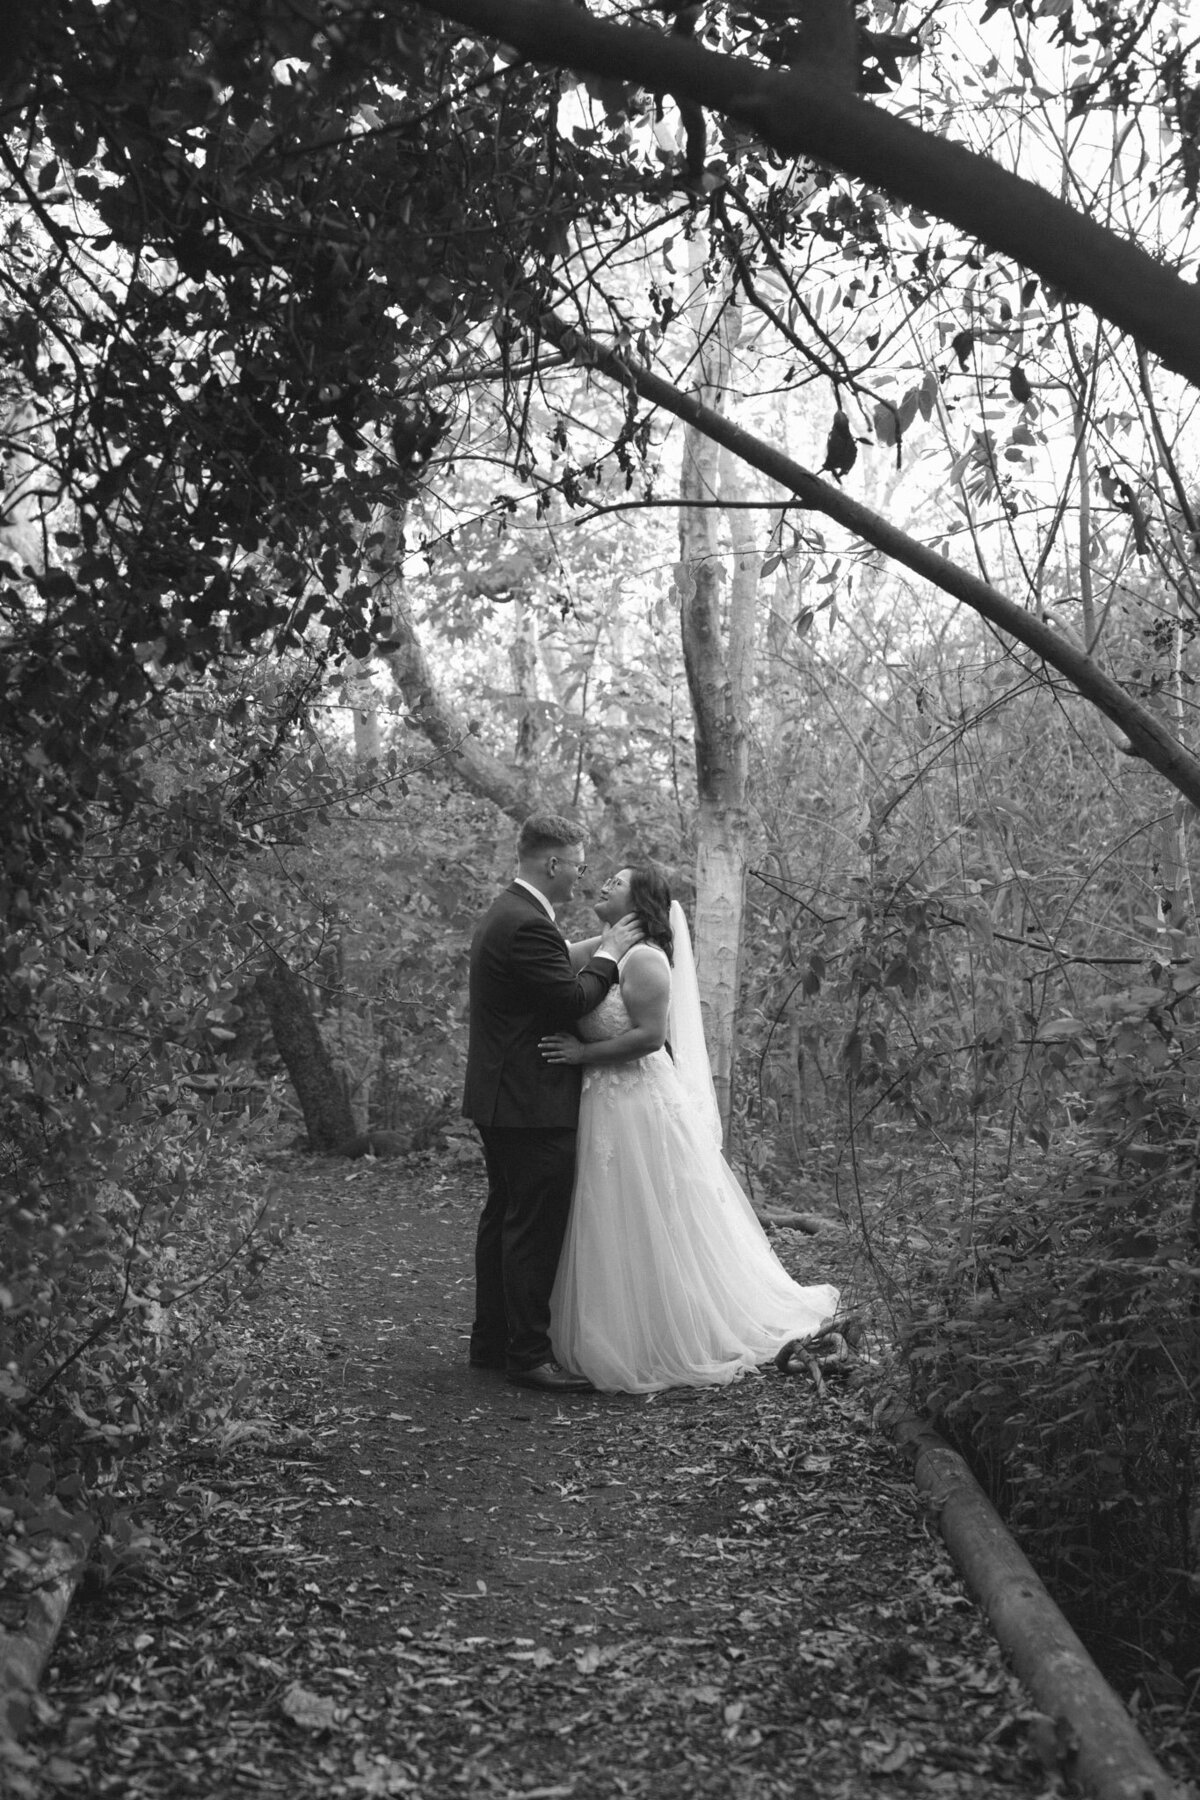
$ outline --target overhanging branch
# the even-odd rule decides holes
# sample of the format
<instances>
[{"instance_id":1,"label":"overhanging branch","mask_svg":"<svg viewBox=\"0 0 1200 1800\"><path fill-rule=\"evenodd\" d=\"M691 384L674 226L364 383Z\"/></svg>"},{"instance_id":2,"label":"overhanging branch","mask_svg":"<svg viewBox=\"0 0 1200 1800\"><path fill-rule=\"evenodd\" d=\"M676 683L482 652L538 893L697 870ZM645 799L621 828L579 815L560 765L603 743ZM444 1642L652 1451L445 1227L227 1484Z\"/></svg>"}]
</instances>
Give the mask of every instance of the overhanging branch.
<instances>
[{"instance_id":1,"label":"overhanging branch","mask_svg":"<svg viewBox=\"0 0 1200 1800\"><path fill-rule=\"evenodd\" d=\"M698 103L750 128L767 144L784 155L812 157L941 218L1031 271L1128 333L1166 365L1200 386L1200 291L1140 248L1039 187L955 142L935 137L802 67L778 73L739 57L718 54L682 37L602 20L562 0L427 0L426 10L476 34L500 40L534 63L611 78Z\"/></svg>"},{"instance_id":2,"label":"overhanging branch","mask_svg":"<svg viewBox=\"0 0 1200 1800\"><path fill-rule=\"evenodd\" d=\"M693 426L796 495L805 507L825 513L865 542L969 607L1063 675L1077 691L1117 726L1127 740L1130 753L1144 760L1193 804L1200 806L1200 762L1154 714L1108 675L1077 644L973 574L957 566L777 450L627 356L604 347L553 314L542 315L542 334L583 366L591 367Z\"/></svg>"}]
</instances>

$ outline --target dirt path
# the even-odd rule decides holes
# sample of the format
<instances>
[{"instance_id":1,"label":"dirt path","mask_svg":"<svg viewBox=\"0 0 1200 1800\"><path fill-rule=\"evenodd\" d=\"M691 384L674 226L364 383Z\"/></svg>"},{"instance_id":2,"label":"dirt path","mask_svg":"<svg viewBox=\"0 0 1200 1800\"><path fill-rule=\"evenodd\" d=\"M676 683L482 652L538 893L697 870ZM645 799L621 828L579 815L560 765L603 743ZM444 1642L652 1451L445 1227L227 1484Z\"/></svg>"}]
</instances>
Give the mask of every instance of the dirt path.
<instances>
[{"instance_id":1,"label":"dirt path","mask_svg":"<svg viewBox=\"0 0 1200 1800\"><path fill-rule=\"evenodd\" d=\"M295 1157L274 1169L300 1228L248 1317L247 1357L267 1372L268 1414L193 1450L137 1515L160 1541L152 1568L77 1601L58 1647L23 1789L30 1796L237 1796L478 1795L560 1800L916 1796L986 1800L1060 1792L1031 1752L1026 1703L960 1587L901 1467L853 1397L826 1396L772 1371L725 1390L554 1400L465 1367L471 1240L481 1194L478 1175L385 1164L328 1164ZM802 1239L785 1257L804 1280L825 1276Z\"/></svg>"}]
</instances>

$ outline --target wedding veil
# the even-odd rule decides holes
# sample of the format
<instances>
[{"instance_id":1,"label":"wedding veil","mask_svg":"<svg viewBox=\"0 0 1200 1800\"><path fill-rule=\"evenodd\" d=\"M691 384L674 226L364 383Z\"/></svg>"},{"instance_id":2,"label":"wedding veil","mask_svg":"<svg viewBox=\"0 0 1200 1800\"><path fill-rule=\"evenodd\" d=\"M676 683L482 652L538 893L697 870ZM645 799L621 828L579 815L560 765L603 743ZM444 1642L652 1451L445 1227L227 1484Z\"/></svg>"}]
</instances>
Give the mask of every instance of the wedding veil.
<instances>
[{"instance_id":1,"label":"wedding veil","mask_svg":"<svg viewBox=\"0 0 1200 1800\"><path fill-rule=\"evenodd\" d=\"M691 940L686 917L678 901L672 901L669 916L674 945L668 1027L668 1037L679 1077L695 1107L697 1120L720 1148L723 1136L721 1121L705 1040L698 982Z\"/></svg>"}]
</instances>

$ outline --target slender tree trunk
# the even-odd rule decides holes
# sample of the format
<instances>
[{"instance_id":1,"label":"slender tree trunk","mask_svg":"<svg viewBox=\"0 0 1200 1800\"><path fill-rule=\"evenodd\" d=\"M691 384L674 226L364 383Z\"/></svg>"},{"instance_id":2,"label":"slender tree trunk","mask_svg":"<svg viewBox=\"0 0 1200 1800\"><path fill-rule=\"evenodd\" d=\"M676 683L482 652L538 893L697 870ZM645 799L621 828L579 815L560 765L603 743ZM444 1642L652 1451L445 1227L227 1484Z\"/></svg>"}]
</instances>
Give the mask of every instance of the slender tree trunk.
<instances>
[{"instance_id":1,"label":"slender tree trunk","mask_svg":"<svg viewBox=\"0 0 1200 1800\"><path fill-rule=\"evenodd\" d=\"M727 632L722 629L721 585L724 573L720 549L721 452L711 440L688 425L685 430L681 477L680 560L676 576L684 660L693 708L698 794L696 858L696 957L701 976L706 1035L723 1126L728 1134L733 1087L748 838L748 740L746 727L753 670L753 612L760 560L751 542L737 542ZM737 321L723 290L706 306L702 239L698 233L691 242L692 310L698 345L696 390L713 409L722 409Z\"/></svg>"},{"instance_id":2,"label":"slender tree trunk","mask_svg":"<svg viewBox=\"0 0 1200 1800\"><path fill-rule=\"evenodd\" d=\"M538 717L538 684L539 650L536 612L522 599L518 599L513 606L513 635L508 654L518 708L513 760L517 769L535 770L541 729Z\"/></svg>"},{"instance_id":3,"label":"slender tree trunk","mask_svg":"<svg viewBox=\"0 0 1200 1800\"><path fill-rule=\"evenodd\" d=\"M1192 809L1181 797L1174 800L1170 825L1164 833L1160 860L1160 925L1186 933L1190 941L1195 935L1197 922L1196 905L1191 873L1189 839ZM1138 361L1140 384L1150 418L1157 458L1165 482L1170 486L1191 545L1195 545L1200 527L1196 507L1182 473L1174 446L1167 440L1154 399L1146 354L1139 349ZM1181 739L1188 726L1188 708L1184 691L1189 679L1185 666L1186 637L1183 620L1189 611L1194 612L1195 584L1188 576L1189 557L1182 553L1178 560L1188 582L1188 599L1176 588L1172 604L1171 673L1167 694L1174 733Z\"/></svg>"},{"instance_id":4,"label":"slender tree trunk","mask_svg":"<svg viewBox=\"0 0 1200 1800\"><path fill-rule=\"evenodd\" d=\"M1178 795L1173 802L1170 821L1162 828L1158 854L1160 928L1185 933L1190 944L1196 929L1195 899L1190 869L1189 830L1193 808ZM1174 728L1180 736L1186 728L1184 650L1185 639L1178 595L1172 625L1172 668L1168 692Z\"/></svg>"},{"instance_id":5,"label":"slender tree trunk","mask_svg":"<svg viewBox=\"0 0 1200 1800\"><path fill-rule=\"evenodd\" d=\"M1091 483L1087 436L1088 424L1086 388L1082 387L1072 394L1079 490L1077 513L1078 573L1083 644L1090 655L1097 655L1099 631L1096 615L1092 563Z\"/></svg>"},{"instance_id":6,"label":"slender tree trunk","mask_svg":"<svg viewBox=\"0 0 1200 1800\"><path fill-rule=\"evenodd\" d=\"M373 1078L380 1059L375 1030L375 1015L371 999L376 987L375 971L348 955L344 916L339 919L338 963L339 983L338 1006L342 1021L342 1045L356 1043L361 1049L362 1075L354 1085L350 1100L358 1132L370 1129ZM348 667L347 688L353 715L356 769L362 777L379 768L383 756L377 692L370 677L370 661L354 658ZM349 1001L353 1002L353 1021L348 1021Z\"/></svg>"},{"instance_id":7,"label":"slender tree trunk","mask_svg":"<svg viewBox=\"0 0 1200 1800\"><path fill-rule=\"evenodd\" d=\"M356 766L361 772L372 762L378 764L381 754L381 738L377 697L370 676L370 664L368 660L354 658L348 664L346 682L347 694L352 710Z\"/></svg>"},{"instance_id":8,"label":"slender tree trunk","mask_svg":"<svg viewBox=\"0 0 1200 1800\"><path fill-rule=\"evenodd\" d=\"M292 1081L301 1108L312 1149L318 1152L338 1151L355 1137L357 1128L344 1081L339 1075L322 1037L303 980L277 956L259 976L256 985L268 1015L277 1048Z\"/></svg>"}]
</instances>

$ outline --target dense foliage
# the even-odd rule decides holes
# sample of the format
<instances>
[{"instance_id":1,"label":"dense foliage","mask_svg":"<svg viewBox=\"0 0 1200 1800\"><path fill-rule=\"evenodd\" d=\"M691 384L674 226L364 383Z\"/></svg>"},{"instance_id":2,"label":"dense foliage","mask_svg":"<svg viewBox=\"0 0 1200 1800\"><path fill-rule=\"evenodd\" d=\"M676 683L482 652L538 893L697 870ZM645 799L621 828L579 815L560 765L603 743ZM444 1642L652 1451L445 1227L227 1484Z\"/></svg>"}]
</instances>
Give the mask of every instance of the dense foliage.
<instances>
[{"instance_id":1,"label":"dense foliage","mask_svg":"<svg viewBox=\"0 0 1200 1800\"><path fill-rule=\"evenodd\" d=\"M975 1459L1025 1544L1089 1619L1104 1595L1104 1632L1178 1656L1181 1669L1194 1662L1198 1550L1195 1453L1199 1372L1196 1306L1195 1114L1188 1092L1195 1080L1195 964L1187 959L1144 985L1108 995L1054 1033L1063 1066L1077 1085L1081 1128L1058 1137L1047 1159L1004 1176L998 1167L971 1204L966 1232L946 1204L929 1236L930 1260L912 1289L902 1342L916 1394Z\"/></svg>"}]
</instances>

